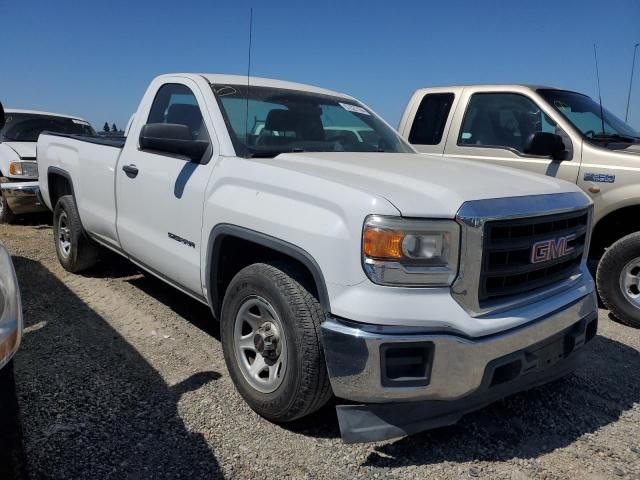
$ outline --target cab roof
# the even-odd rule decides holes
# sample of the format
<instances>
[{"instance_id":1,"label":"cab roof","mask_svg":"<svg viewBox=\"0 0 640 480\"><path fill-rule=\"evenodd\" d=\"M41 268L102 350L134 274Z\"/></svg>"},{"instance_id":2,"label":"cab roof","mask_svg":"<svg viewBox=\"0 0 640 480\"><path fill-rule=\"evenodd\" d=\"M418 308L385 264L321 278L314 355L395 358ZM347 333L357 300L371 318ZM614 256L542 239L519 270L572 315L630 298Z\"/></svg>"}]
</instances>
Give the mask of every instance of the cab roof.
<instances>
[{"instance_id":1,"label":"cab roof","mask_svg":"<svg viewBox=\"0 0 640 480\"><path fill-rule=\"evenodd\" d=\"M562 91L572 91L572 90L545 85L527 84L463 84L457 85L451 84L453 85L436 85L420 87L416 89L417 91L435 89L439 90L450 89L454 89L459 90L467 88L472 89L510 90L519 90L526 89L535 91L540 89Z\"/></svg>"},{"instance_id":2,"label":"cab roof","mask_svg":"<svg viewBox=\"0 0 640 480\"><path fill-rule=\"evenodd\" d=\"M19 109L5 108L5 114L12 113L20 113L38 115L44 115L79 120L89 123L81 117L72 115L61 114L42 111L29 110L25 109Z\"/></svg>"},{"instance_id":3,"label":"cab roof","mask_svg":"<svg viewBox=\"0 0 640 480\"><path fill-rule=\"evenodd\" d=\"M335 96L344 98L353 99L350 95L310 85L282 80L251 76L241 75L220 74L212 73L201 73L197 74L191 73L178 73L174 74L167 74L167 76L183 76L190 77L199 76L205 79L211 84L247 85L248 81L251 86L257 86L297 90Z\"/></svg>"}]
</instances>

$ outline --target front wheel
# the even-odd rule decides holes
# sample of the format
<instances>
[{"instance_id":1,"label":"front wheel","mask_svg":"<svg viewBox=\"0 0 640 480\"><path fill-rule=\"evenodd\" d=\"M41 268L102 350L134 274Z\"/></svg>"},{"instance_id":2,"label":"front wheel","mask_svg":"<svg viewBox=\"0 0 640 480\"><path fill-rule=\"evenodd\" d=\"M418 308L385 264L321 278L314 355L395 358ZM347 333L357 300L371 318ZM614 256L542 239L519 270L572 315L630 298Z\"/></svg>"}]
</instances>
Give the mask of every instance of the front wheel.
<instances>
[{"instance_id":1,"label":"front wheel","mask_svg":"<svg viewBox=\"0 0 640 480\"><path fill-rule=\"evenodd\" d=\"M91 267L98 261L98 247L92 240L88 238L83 230L74 200L71 195L64 195L58 200L54 209L53 224L54 236L56 252L60 263L66 270L73 273L78 273Z\"/></svg>"},{"instance_id":2,"label":"front wheel","mask_svg":"<svg viewBox=\"0 0 640 480\"><path fill-rule=\"evenodd\" d=\"M15 218L15 214L11 210L4 195L0 189L0 223L9 224L13 222ZM0 177L0 183L8 183L10 180L5 177Z\"/></svg>"},{"instance_id":3,"label":"front wheel","mask_svg":"<svg viewBox=\"0 0 640 480\"><path fill-rule=\"evenodd\" d=\"M244 268L231 281L224 298L221 317L221 332L225 360L231 377L238 391L251 408L263 417L276 422L288 422L307 415L323 406L331 396L331 391L320 339L320 325L323 318L323 312L317 300L295 279L296 273L285 265L257 263Z\"/></svg>"},{"instance_id":4,"label":"front wheel","mask_svg":"<svg viewBox=\"0 0 640 480\"><path fill-rule=\"evenodd\" d=\"M631 327L640 328L640 231L626 236L619 240L609 247L599 262L596 277L598 291L603 302L617 320Z\"/></svg>"}]
</instances>

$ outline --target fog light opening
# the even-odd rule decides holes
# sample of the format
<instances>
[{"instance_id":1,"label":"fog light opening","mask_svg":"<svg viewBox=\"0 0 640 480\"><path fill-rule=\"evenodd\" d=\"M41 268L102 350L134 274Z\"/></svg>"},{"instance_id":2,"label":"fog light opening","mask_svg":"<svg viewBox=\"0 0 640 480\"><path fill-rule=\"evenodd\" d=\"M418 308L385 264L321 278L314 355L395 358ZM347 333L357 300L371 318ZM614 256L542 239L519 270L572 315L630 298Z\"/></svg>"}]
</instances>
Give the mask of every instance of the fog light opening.
<instances>
[{"instance_id":1,"label":"fog light opening","mask_svg":"<svg viewBox=\"0 0 640 480\"><path fill-rule=\"evenodd\" d=\"M425 386L429 384L434 347L432 342L423 342L421 343L391 344L385 344L380 346L381 360L381 375L383 387L396 387Z\"/></svg>"}]
</instances>

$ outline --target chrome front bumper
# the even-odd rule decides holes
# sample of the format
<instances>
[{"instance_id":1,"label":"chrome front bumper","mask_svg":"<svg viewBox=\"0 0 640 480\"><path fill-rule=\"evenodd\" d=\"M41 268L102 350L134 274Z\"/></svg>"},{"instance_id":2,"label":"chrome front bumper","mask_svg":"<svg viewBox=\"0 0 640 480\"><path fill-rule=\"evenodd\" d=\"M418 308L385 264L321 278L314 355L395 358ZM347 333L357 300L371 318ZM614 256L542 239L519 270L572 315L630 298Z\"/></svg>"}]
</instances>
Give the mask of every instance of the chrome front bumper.
<instances>
[{"instance_id":1,"label":"chrome front bumper","mask_svg":"<svg viewBox=\"0 0 640 480\"><path fill-rule=\"evenodd\" d=\"M29 182L13 182L0 184L0 188L10 210L16 214L21 214L39 212L47 209L41 198L38 183L37 181Z\"/></svg>"},{"instance_id":2,"label":"chrome front bumper","mask_svg":"<svg viewBox=\"0 0 640 480\"><path fill-rule=\"evenodd\" d=\"M367 325L331 318L323 323L321 329L327 365L333 391L337 397L359 402L372 403L431 400L446 401L459 399L470 395L481 387L491 364L516 352L522 352L524 368L534 370L545 365L528 365L524 359L527 349L567 330L581 321L597 319L597 304L595 292L591 292L567 307L512 330L480 338L468 338L453 334L421 332L415 328L391 327ZM385 386L383 375L383 350L389 346L397 346L403 344L429 345L432 352L426 384L411 386L409 381L405 386L399 381L396 386ZM575 351L585 343L585 333L576 342Z\"/></svg>"},{"instance_id":3,"label":"chrome front bumper","mask_svg":"<svg viewBox=\"0 0 640 480\"><path fill-rule=\"evenodd\" d=\"M331 383L336 396L363 403L336 406L342 438L347 443L380 441L454 424L466 414L506 397L565 376L580 364L584 345L595 337L597 329L597 305L594 291L565 308L523 326L498 334L472 339L450 334L420 332L413 329L365 325L334 319L326 320L322 326L323 341ZM413 353L405 357L413 361L416 357L429 368L421 383L407 376L394 379L396 385L389 386L388 366L395 360L389 357L389 351L402 352L404 348ZM414 352L421 348L430 353L422 356Z\"/></svg>"}]
</instances>

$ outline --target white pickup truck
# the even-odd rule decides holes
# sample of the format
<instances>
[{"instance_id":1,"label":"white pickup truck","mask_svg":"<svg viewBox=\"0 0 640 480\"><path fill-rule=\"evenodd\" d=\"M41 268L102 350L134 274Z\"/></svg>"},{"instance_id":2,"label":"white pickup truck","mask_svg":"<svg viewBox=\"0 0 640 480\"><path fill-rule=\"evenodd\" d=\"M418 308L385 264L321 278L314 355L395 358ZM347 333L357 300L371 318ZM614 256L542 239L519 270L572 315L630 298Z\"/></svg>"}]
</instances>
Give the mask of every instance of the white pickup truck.
<instances>
[{"instance_id":1,"label":"white pickup truck","mask_svg":"<svg viewBox=\"0 0 640 480\"><path fill-rule=\"evenodd\" d=\"M147 271L211 307L221 324L221 338L229 373L241 395L256 412L275 422L291 421L319 409L333 394L352 403L336 407L343 438L349 442L379 440L453 423L465 413L510 394L567 374L578 364L582 348L597 332L595 287L586 266L592 203L575 185L551 178L460 160L421 157L367 106L344 94L290 82L224 75L175 74L156 77L145 93L123 143L61 134L42 134L37 142L41 192L46 205L54 211L54 245L62 266L75 273L94 265L101 245L127 257Z\"/></svg>"},{"instance_id":2,"label":"white pickup truck","mask_svg":"<svg viewBox=\"0 0 640 480\"><path fill-rule=\"evenodd\" d=\"M48 131L75 134L92 135L96 134L88 122L82 118L45 112L14 109L5 109L5 125L0 130L0 223L10 223L16 215L46 211L46 207L41 203L38 188L38 169L36 161L36 144L39 134L43 131Z\"/></svg>"},{"instance_id":3,"label":"white pickup truck","mask_svg":"<svg viewBox=\"0 0 640 480\"><path fill-rule=\"evenodd\" d=\"M472 85L418 89L407 105L399 127L400 132L418 151L447 158L462 158L521 169L567 180L580 186L594 201L593 236L589 256L590 265L597 266L597 287L603 302L621 322L640 329L640 134L587 96L576 92L547 87L523 85Z\"/></svg>"}]
</instances>

